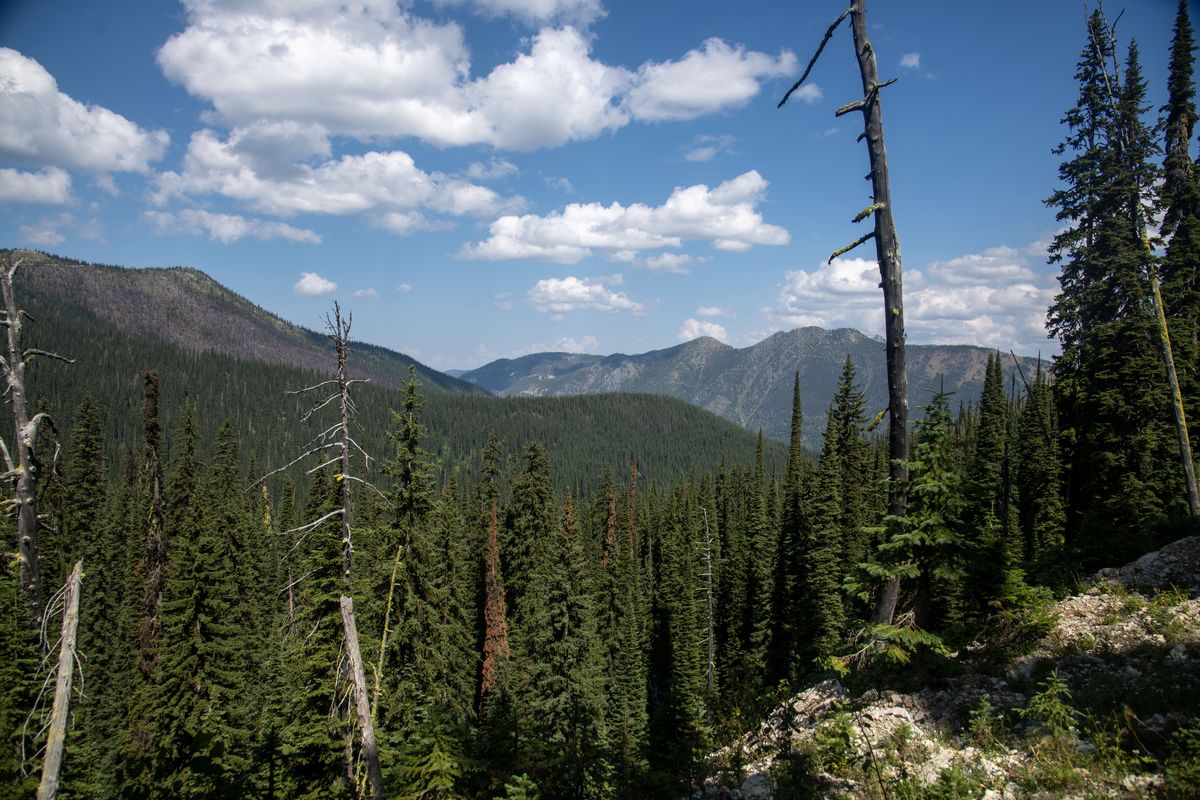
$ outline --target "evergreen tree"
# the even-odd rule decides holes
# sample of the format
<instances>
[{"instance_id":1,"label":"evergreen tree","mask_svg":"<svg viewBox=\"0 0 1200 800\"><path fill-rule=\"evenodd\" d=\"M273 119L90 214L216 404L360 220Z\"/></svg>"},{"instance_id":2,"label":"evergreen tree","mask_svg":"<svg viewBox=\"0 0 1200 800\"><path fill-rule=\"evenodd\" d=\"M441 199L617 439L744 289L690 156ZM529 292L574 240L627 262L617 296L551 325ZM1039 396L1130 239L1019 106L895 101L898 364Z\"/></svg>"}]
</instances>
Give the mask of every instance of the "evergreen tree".
<instances>
[{"instance_id":1,"label":"evergreen tree","mask_svg":"<svg viewBox=\"0 0 1200 800\"><path fill-rule=\"evenodd\" d=\"M1197 116L1193 78L1195 45L1186 0L1180 0L1172 40L1165 127L1164 167L1160 198L1164 212L1161 233L1170 237L1161 267L1163 303L1168 322L1182 397L1189 423L1193 453L1200 452L1200 177L1190 153Z\"/></svg>"},{"instance_id":2,"label":"evergreen tree","mask_svg":"<svg viewBox=\"0 0 1200 800\"><path fill-rule=\"evenodd\" d=\"M312 799L350 797L344 755L348 732L345 718L335 711L342 707L342 698L336 690L343 635L340 623L340 598L345 586L340 574L342 559L339 531L336 521L327 521L310 530L301 529L294 544L299 579L295 623L288 641L288 721L282 735L281 753L286 772L280 776L280 789L283 796ZM312 522L340 507L338 487L322 469L314 475L302 519Z\"/></svg>"},{"instance_id":3,"label":"evergreen tree","mask_svg":"<svg viewBox=\"0 0 1200 800\"><path fill-rule=\"evenodd\" d=\"M867 459L867 446L863 436L865 421L865 396L857 385L854 364L847 355L833 400L833 415L836 450L841 475L839 525L843 548L841 567L843 574L864 559L868 551L866 528L870 519L867 503L868 491L871 484Z\"/></svg>"},{"instance_id":4,"label":"evergreen tree","mask_svg":"<svg viewBox=\"0 0 1200 800\"><path fill-rule=\"evenodd\" d=\"M841 643L844 623L844 610L841 597L843 543L841 539L842 493L842 462L838 448L838 421L832 406L828 410L824 444L810 502L812 521L804 559L805 566L804 581L799 590L803 603L801 610L811 634L810 640L801 643L801 663L819 662L833 655Z\"/></svg>"},{"instance_id":5,"label":"evergreen tree","mask_svg":"<svg viewBox=\"0 0 1200 800\"><path fill-rule=\"evenodd\" d=\"M1065 510L1063 505L1057 419L1052 390L1042 373L1040 362L1033 383L1029 390L1020 417L1016 475L1019 523L1027 566L1031 567L1056 556L1064 541Z\"/></svg>"},{"instance_id":6,"label":"evergreen tree","mask_svg":"<svg viewBox=\"0 0 1200 800\"><path fill-rule=\"evenodd\" d=\"M585 559L573 499L569 493L564 501L562 520L552 539L540 545L548 550L533 575L526 597L528 623L522 642L520 670L525 676L520 694L525 711L521 721L525 731L521 738L523 761L542 789L553 797L578 799L611 797L610 768L607 759L603 681L603 658L598 635L595 591Z\"/></svg>"},{"instance_id":7,"label":"evergreen tree","mask_svg":"<svg viewBox=\"0 0 1200 800\"><path fill-rule=\"evenodd\" d=\"M799 371L794 377L789 448L783 485L773 593L771 607L773 616L768 668L769 679L773 682L792 678L794 663L800 636L809 639L808 622L798 613L803 600L800 587L805 578L806 565L804 555L808 533L808 522L805 505L805 466L802 445L803 414L801 405Z\"/></svg>"},{"instance_id":8,"label":"evergreen tree","mask_svg":"<svg viewBox=\"0 0 1200 800\"><path fill-rule=\"evenodd\" d=\"M902 578L904 591L903 609L911 614L911 625L877 625L872 628L873 641L884 645L888 656L906 662L911 653L925 648L944 649L939 638L933 632L941 617L953 616L956 599L954 589L961 580L963 541L959 528L962 499L961 479L953 467L953 427L945 392L935 394L922 419L916 424L914 449L910 465L909 505L905 517L889 521L895 533L878 547L873 560L864 563L847 583L849 589L864 598L872 596L881 583L893 577Z\"/></svg>"},{"instance_id":9,"label":"evergreen tree","mask_svg":"<svg viewBox=\"0 0 1200 800\"><path fill-rule=\"evenodd\" d=\"M1008 419L1009 403L1004 391L1004 376L999 352L992 352L988 357L984 385L979 405L978 422L969 458L965 485L964 534L969 553L967 567L969 594L964 599L970 612L980 612L988 603L996 598L1002 585L1007 553L1011 551L1010 542L1003 541L1004 461L1007 453Z\"/></svg>"},{"instance_id":10,"label":"evergreen tree","mask_svg":"<svg viewBox=\"0 0 1200 800\"><path fill-rule=\"evenodd\" d=\"M1150 304L1146 274L1148 253L1141 236L1146 191L1155 183L1156 170L1150 160L1155 150L1151 133L1140 120L1146 109L1136 46L1131 44L1122 83L1106 71L1115 51L1111 31L1099 10L1088 19L1089 35L1076 75L1080 88L1079 100L1064 118L1070 132L1057 152L1073 154L1058 171L1064 185L1047 200L1068 227L1054 238L1050 251L1052 262L1061 264L1060 291L1050 311L1050 327L1062 342L1062 353L1054 365L1066 450L1069 524L1080 532L1075 545L1092 558L1117 559L1145 548L1145 532L1164 516L1164 500L1178 484L1168 471L1170 434L1167 418L1169 408ZM1116 103L1109 92L1115 83Z\"/></svg>"},{"instance_id":11,"label":"evergreen tree","mask_svg":"<svg viewBox=\"0 0 1200 800\"><path fill-rule=\"evenodd\" d=\"M244 593L246 516L238 474L237 442L232 428L227 422L219 432L214 460L198 497L197 530L173 529L177 563L168 573L164 594L161 644L156 658L154 739L155 745L153 796L179 797L241 797L247 775L249 727L245 702L250 650L247 631L257 630Z\"/></svg>"}]
</instances>

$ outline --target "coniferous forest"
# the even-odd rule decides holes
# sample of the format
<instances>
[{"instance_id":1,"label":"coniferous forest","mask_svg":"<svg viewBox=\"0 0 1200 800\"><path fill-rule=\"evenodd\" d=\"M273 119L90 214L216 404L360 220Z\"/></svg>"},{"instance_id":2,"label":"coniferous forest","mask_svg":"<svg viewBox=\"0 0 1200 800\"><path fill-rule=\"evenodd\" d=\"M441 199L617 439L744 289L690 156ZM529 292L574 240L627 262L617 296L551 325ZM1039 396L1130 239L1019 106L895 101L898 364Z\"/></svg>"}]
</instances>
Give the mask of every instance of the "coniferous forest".
<instances>
[{"instance_id":1,"label":"coniferous forest","mask_svg":"<svg viewBox=\"0 0 1200 800\"><path fill-rule=\"evenodd\" d=\"M4 422L10 491L5 556L0 568L0 795L33 797L56 734L51 723L64 592L76 561L83 564L72 692L57 796L77 798L671 798L685 796L714 773L711 758L797 691L832 676L867 686L940 680L958 651L988 644L1093 573L1198 531L1195 479L1185 470L1200 439L1200 169L1190 154L1195 133L1194 40L1186 2L1179 3L1168 76L1143 76L1136 43L1121 44L1099 10L1089 16L1077 69L1078 101L1063 116L1059 178L1047 200L1062 225L1048 252L1062 274L1047 320L1062 353L1014 383L1005 379L1007 354L992 355L981 396L931 395L910 426L904 514L891 513L887 426L868 409L849 357L827 409L819 454L800 447L802 364L796 370L790 447L759 439L755 455L722 429L680 433L670 457L638 451L637 417L668 412L653 397L627 396L624 417L590 407L525 404L426 392L414 371L404 391L387 393L340 375L255 367L244 404L307 386L265 384L303 379L312 392L282 399L270 428L250 431L232 398L178 390L201 357L170 349L138 370L138 403L124 402L97 346L67 322L22 316L17 251L6 254L9 346L4 367L15 417ZM555 443L556 458L519 423L520 415L554 415L622 427L615 449L588 451L573 438ZM329 348L344 357L349 329L339 309L329 314ZM1146 82L1166 78L1170 102L1159 110L1146 102ZM880 618L878 600L891 583L899 586L894 613ZM475 441L430 437L431 419L443 431L472 430ZM711 435L728 444L726 452L687 438Z\"/></svg>"}]
</instances>

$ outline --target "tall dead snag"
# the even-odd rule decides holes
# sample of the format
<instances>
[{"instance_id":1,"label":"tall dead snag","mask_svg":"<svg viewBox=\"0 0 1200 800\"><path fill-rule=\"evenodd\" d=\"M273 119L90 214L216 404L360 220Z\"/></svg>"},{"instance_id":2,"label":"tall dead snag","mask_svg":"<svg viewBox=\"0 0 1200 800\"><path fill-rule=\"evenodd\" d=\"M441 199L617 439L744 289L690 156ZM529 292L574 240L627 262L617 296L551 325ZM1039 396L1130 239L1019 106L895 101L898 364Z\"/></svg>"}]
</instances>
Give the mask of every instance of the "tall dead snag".
<instances>
[{"instance_id":1,"label":"tall dead snag","mask_svg":"<svg viewBox=\"0 0 1200 800\"><path fill-rule=\"evenodd\" d=\"M356 407L350 395L350 387L368 380L349 378L347 365L352 316L342 317L339 304L335 302L332 315L325 314L325 323L336 354L337 369L335 378L286 394L307 395L318 393L313 405L300 419L305 422L322 409L335 404L339 411L338 421L311 440L303 453L292 461L260 478L254 485L315 455L320 463L308 469L307 475L337 464L336 480L340 487L340 508L283 533L304 538L330 520L338 516L342 556L341 574L348 594L341 597L343 623L354 701L353 712L360 732L361 756L366 762L370 796L376 798L382 797L382 781L368 692L352 607L352 594L351 483L358 483L378 492L366 479L351 474L352 453L360 454L366 473L372 459L353 437L352 428L356 426ZM347 742L347 770L352 781L355 771L349 742Z\"/></svg>"},{"instance_id":2,"label":"tall dead snag","mask_svg":"<svg viewBox=\"0 0 1200 800\"><path fill-rule=\"evenodd\" d=\"M887 157L884 139L880 91L896 81L879 82L875 52L868 38L865 0L851 0L851 4L830 26L800 79L790 88L778 105L782 107L807 78L837 27L849 16L862 83L863 97L839 107L835 116L857 111L863 114L864 129L858 140L867 140L873 202L854 217L853 222L858 223L869 217L874 217L874 230L830 255L829 262L874 238L884 299L887 370L889 397L889 516L905 516L908 475L908 393L905 360L905 338L900 249L893 216ZM874 622L890 624L894 616L899 593L899 577L888 579L874 610Z\"/></svg>"},{"instance_id":3,"label":"tall dead snag","mask_svg":"<svg viewBox=\"0 0 1200 800\"><path fill-rule=\"evenodd\" d=\"M13 286L13 278L22 260L0 259L0 293L4 302L0 314L0 322L6 329L6 354L0 357L0 368L12 408L15 457L4 441L0 439L0 450L6 469L5 477L12 481L17 521L17 550L21 593L30 612L33 629L42 645L43 615L39 569L38 540L39 519L35 503L37 485L42 473L43 464L35 450L40 426L44 423L58 436L53 420L47 413L37 413L30 418L25 368L37 355L72 363L72 359L37 348L25 348L23 342L24 321L32 319L25 311L17 307ZM50 463L52 472L57 463L58 445L56 440Z\"/></svg>"},{"instance_id":4,"label":"tall dead snag","mask_svg":"<svg viewBox=\"0 0 1200 800\"><path fill-rule=\"evenodd\" d=\"M41 779L37 792L37 800L53 800L57 793L69 713L69 705L76 660L76 636L79 618L79 600L83 563L81 559L75 565L66 585L61 638L54 697Z\"/></svg>"}]
</instances>

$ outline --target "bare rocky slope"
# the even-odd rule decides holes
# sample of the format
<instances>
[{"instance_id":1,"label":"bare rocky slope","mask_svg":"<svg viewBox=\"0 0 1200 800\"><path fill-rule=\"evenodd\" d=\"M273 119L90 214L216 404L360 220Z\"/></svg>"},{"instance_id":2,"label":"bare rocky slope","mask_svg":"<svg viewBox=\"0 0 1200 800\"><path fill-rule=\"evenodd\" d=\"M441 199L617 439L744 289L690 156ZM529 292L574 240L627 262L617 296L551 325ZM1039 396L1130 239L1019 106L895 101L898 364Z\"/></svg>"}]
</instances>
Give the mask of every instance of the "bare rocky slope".
<instances>
[{"instance_id":1,"label":"bare rocky slope","mask_svg":"<svg viewBox=\"0 0 1200 800\"><path fill-rule=\"evenodd\" d=\"M710 757L721 778L697 789L693 797L766 798L799 797L858 798L1000 798L1200 797L1200 536L1173 543L1126 566L1097 573L1086 590L1041 609L1039 633L1021 645L1015 630L996 630L996 637L1010 640L997 660L994 643L961 650L953 659L961 670L913 693L868 689L853 693L837 680L827 680L790 697L755 730Z\"/></svg>"}]
</instances>

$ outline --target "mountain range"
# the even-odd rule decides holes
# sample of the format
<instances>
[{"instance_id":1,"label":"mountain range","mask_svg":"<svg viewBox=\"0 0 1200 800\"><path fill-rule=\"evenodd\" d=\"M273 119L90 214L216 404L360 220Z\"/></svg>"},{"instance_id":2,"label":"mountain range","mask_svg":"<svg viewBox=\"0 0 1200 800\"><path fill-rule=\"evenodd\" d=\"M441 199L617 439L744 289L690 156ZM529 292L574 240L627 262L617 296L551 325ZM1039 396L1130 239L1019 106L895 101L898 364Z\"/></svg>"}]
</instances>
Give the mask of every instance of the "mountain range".
<instances>
[{"instance_id":1,"label":"mountain range","mask_svg":"<svg viewBox=\"0 0 1200 800\"><path fill-rule=\"evenodd\" d=\"M806 444L818 446L825 422L825 415L847 356L855 366L857 380L865 395L870 417L886 408L888 402L884 343L855 330L806 327L775 334L747 348L734 348L707 336L669 348L635 355L617 354L605 356L569 353L537 353L514 359L500 359L458 376L500 396L557 396L614 392L639 392L670 395L713 412L751 430L761 429L770 439L785 440L789 434L794 374L799 372ZM944 389L962 402L978 403L990 349L959 345L908 345L906 349L910 407L915 415L936 390ZM1025 357L1005 358L1008 373L1019 382L1021 373L1031 380L1037 360Z\"/></svg>"},{"instance_id":2,"label":"mountain range","mask_svg":"<svg viewBox=\"0 0 1200 800\"><path fill-rule=\"evenodd\" d=\"M440 372L388 347L352 342L351 371L385 388L400 388L414 367L427 394L544 398L638 392L675 398L713 413L750 431L762 430L767 437L782 441L789 436L793 375L800 373L805 443L818 448L825 414L847 355L853 361L870 417L887 407L884 343L855 330L806 327L775 334L751 346L737 349L708 337L640 354L539 353L495 361L469 371ZM208 353L328 374L335 365L326 335L290 323L222 286L201 271L183 267L134 269L86 263L35 251L19 251L24 264L17 274L17 292L39 310L131 336L169 343L191 352ZM908 345L907 358L912 414L927 402L932 391L942 387L962 402L978 401L989 349L959 345ZM1037 362L1029 357L1006 358L1007 370L1016 382L1021 371L1030 378Z\"/></svg>"}]
</instances>

